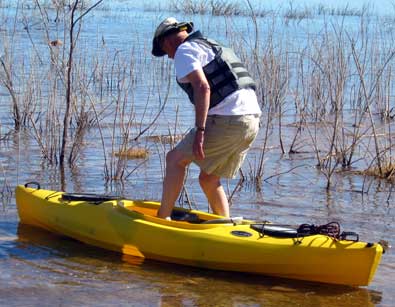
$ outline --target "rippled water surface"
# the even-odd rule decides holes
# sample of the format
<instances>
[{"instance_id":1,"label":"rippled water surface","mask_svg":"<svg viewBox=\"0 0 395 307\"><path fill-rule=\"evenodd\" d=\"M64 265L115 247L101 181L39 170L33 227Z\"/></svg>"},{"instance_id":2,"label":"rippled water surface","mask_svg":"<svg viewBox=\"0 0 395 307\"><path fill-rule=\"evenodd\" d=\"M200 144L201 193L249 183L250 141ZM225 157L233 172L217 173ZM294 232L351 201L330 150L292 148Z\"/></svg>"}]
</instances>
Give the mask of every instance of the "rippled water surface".
<instances>
[{"instance_id":1,"label":"rippled water surface","mask_svg":"<svg viewBox=\"0 0 395 307\"><path fill-rule=\"evenodd\" d=\"M39 181L44 188L53 189L63 188L70 192L101 192L115 191L129 198L159 199L161 192L163 152L169 148L143 138L140 142L150 150L150 159L120 185L112 185L105 182L103 172L103 155L100 134L93 129L83 144L83 149L75 168L66 170L64 180L60 180L59 169L41 160L42 153L30 131L23 131L3 139L0 144L1 181L3 188L0 209L0 306L98 306L119 305L144 306L395 306L395 256L392 249L385 253L372 283L367 287L356 288L342 287L243 274L205 270L168 264L149 260L143 261L89 246L70 239L20 224L12 191L18 185L32 180ZM233 195L232 216L292 224L310 223L323 224L332 221L339 221L343 230L356 231L364 241L375 242L384 239L391 243L395 242L395 202L391 184L344 173L334 175L333 188L327 191L325 177L315 167L313 152L305 152L291 156L281 155L278 148L273 148L266 155L264 180L259 191L250 183L245 184ZM151 56L146 52L150 47L153 28L163 16L137 8L125 9L124 1L116 1L119 5L114 8L96 11L86 23L80 41L83 46L89 46L89 39L102 36L111 51L118 50L124 54L132 53L140 54L137 66L150 67ZM152 134L165 134L176 120L176 110L182 115L179 131L185 131L193 121L193 113L189 104L182 101L182 94L176 91L171 94L171 100L153 128ZM190 195L199 209L206 210L207 204L198 186L196 167L191 167L187 183ZM156 114L145 109L146 87L138 88L133 93L136 115L144 124ZM9 113L7 92L1 87L1 137L12 124ZM256 165L261 146L260 135L246 162L246 173ZM220 32L208 23L205 16L180 16L180 18L195 18L197 25ZM285 125L283 132L285 143L289 143L295 131ZM237 183L237 179L228 181L226 187L229 195ZM38 28L34 28L33 39L39 39L43 32ZM141 161L129 161L128 170L135 168ZM29 39L18 23L17 26L22 36L21 41ZM141 79L151 80L152 73L144 71ZM223 19L213 18L214 23L223 24ZM26 49L21 43L21 54ZM240 24L245 26L245 20L241 19ZM175 104L181 101L180 110ZM367 193L361 194L362 186ZM16 12L10 10L10 16Z\"/></svg>"}]
</instances>

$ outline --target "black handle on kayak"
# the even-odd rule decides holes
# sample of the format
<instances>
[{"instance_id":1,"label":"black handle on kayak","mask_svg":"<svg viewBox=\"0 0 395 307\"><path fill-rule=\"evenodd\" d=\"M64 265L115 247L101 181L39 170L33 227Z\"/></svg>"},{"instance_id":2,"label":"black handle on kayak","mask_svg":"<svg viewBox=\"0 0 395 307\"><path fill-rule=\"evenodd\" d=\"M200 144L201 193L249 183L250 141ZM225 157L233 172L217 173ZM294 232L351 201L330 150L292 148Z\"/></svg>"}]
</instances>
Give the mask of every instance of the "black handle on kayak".
<instances>
[{"instance_id":1,"label":"black handle on kayak","mask_svg":"<svg viewBox=\"0 0 395 307\"><path fill-rule=\"evenodd\" d=\"M359 240L359 235L357 233L353 232L342 232L340 235L340 239L343 240L358 242Z\"/></svg>"},{"instance_id":2,"label":"black handle on kayak","mask_svg":"<svg viewBox=\"0 0 395 307\"><path fill-rule=\"evenodd\" d=\"M40 188L40 183L39 183L35 181L31 181L31 182L24 183L26 184L24 185L26 189L29 185L34 185L38 186L36 188L38 191Z\"/></svg>"}]
</instances>

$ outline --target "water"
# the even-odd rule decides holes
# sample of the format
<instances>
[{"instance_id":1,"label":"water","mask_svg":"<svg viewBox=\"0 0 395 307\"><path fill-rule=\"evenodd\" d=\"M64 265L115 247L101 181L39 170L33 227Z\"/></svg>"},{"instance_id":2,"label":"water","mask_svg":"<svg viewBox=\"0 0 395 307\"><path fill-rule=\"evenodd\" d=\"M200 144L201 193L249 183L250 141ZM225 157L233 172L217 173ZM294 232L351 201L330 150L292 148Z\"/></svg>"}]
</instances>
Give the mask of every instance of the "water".
<instances>
[{"instance_id":1,"label":"water","mask_svg":"<svg viewBox=\"0 0 395 307\"><path fill-rule=\"evenodd\" d=\"M104 157L110 160L111 129L113 120L110 109L102 121L111 128L103 129L107 150L105 155L102 150L100 134L96 128L92 128L81 146L82 150L75 168L67 168L63 181L57 168L42 160L42 153L32 130L8 135L0 144L0 182L2 201L0 208L0 305L9 306L33 305L40 306L69 305L99 306L116 305L154 306L394 306L395 256L393 250L389 250L384 256L373 281L368 287L354 288L333 286L233 273L210 271L168 264L147 260L141 263L135 259L85 245L69 239L19 224L13 195L5 189L33 180L40 182L44 188L55 189L63 188L71 192L97 192L116 191L130 198L160 199L164 153L171 146L154 143L145 136L167 133L170 125L178 133L185 131L193 122L193 110L172 82L170 98L163 114L138 144L150 150L150 158L122 184L107 184L103 173ZM322 224L334 220L340 222L343 230L356 231L364 241L375 242L382 239L395 243L394 198L391 184L353 174L335 173L333 187L327 191L325 177L315 167L314 153L310 150L296 155L282 155L276 142L278 135L273 132L271 147L266 156L264 180L259 191L250 183L246 183L235 193L231 209L232 215L292 224L309 223ZM115 50L119 51L120 58L127 59L130 54L135 61L137 86L128 95L128 109L145 128L155 116L160 103L157 89L152 85L157 73L172 74L172 68L167 60L153 60L149 53L151 46L151 35L156 24L169 14L145 11L142 7L129 7L120 0L115 7L94 11L85 22L77 50L93 55L85 66L91 67L94 57L107 58L111 65ZM227 35L220 27L225 22L223 17L185 16L178 14L177 18L194 21L199 27L225 39ZM26 32L18 22L14 54L16 59L23 59L27 70L32 59ZM192 165L187 185L190 195L199 208L205 210L208 206L197 184L197 169ZM0 120L2 137L12 128L7 90L0 86L1 115ZM282 31L294 33L293 42L305 37L298 29L309 29L308 25L315 24L316 29L321 29L322 18L299 24L293 24ZM31 34L43 59L49 56L41 28L37 24ZM262 131L244 166L245 174L255 167L260 153ZM227 20L230 28L249 27L248 18ZM285 143L289 145L296 130L290 125L283 129ZM131 172L141 161L132 160L127 163L127 171ZM230 180L226 187L229 194L237 184L237 180ZM34 20L40 20L38 15L28 10L25 14ZM11 8L1 11L11 18L15 11ZM140 125L133 125L130 130L136 136ZM116 142L121 142L120 133L117 129ZM43 80L47 71L38 72ZM166 88L167 77L159 88ZM63 33L60 29L52 29L54 33ZM355 26L355 19L350 18L350 24ZM146 107L147 96L149 104L148 111ZM44 99L42 111L46 111ZM286 121L292 123L292 115ZM368 193L360 193L363 187Z\"/></svg>"}]
</instances>

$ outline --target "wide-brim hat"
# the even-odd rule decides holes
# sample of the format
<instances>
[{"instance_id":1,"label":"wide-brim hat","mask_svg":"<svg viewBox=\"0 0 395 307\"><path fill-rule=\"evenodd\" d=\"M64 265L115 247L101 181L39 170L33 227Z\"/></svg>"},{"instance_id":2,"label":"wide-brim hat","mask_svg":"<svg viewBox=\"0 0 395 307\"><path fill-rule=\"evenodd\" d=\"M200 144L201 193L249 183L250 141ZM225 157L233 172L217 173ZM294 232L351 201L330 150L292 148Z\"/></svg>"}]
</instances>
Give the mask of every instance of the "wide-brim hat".
<instances>
[{"instance_id":1,"label":"wide-brim hat","mask_svg":"<svg viewBox=\"0 0 395 307\"><path fill-rule=\"evenodd\" d=\"M193 31L193 22L179 22L173 17L169 17L160 23L155 32L153 40L152 54L157 57L165 56L163 55L167 54L161 49L160 44L160 40L166 36L175 33L182 31L187 31L188 34Z\"/></svg>"}]
</instances>

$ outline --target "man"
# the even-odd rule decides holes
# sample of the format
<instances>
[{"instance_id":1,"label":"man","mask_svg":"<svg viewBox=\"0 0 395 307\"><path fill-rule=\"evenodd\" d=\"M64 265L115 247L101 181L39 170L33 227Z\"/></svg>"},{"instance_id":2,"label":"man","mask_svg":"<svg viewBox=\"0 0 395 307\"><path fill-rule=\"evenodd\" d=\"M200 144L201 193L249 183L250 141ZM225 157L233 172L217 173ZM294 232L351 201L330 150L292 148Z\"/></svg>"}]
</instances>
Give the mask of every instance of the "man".
<instances>
[{"instance_id":1,"label":"man","mask_svg":"<svg viewBox=\"0 0 395 307\"><path fill-rule=\"evenodd\" d=\"M261 113L255 92L255 83L243 65L231 49L221 46L216 42L203 37L199 31L193 32L193 23L180 22L171 17L166 19L157 27L153 40L152 54L158 57L166 55L174 60L177 82L188 95L195 108L195 126L175 148L166 154L166 169L163 187L161 206L158 212L158 217L170 219L171 212L182 188L187 166L192 162L196 163L200 168L199 183L207 198L213 213L229 218L229 204L220 179L234 177L239 169L251 144L257 135L259 127L259 117Z\"/></svg>"}]
</instances>

